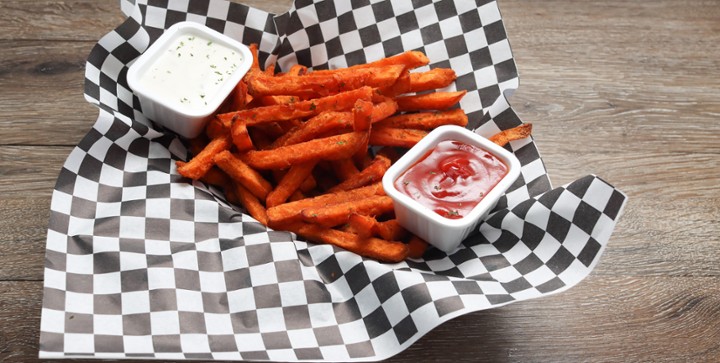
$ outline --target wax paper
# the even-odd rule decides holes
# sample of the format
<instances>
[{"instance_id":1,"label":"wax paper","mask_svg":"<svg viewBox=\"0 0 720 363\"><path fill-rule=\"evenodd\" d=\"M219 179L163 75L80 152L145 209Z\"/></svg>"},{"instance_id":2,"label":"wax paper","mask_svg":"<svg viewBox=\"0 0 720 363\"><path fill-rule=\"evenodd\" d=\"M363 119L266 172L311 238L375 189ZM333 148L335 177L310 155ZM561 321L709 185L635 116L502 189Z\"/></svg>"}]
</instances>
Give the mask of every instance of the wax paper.
<instances>
[{"instance_id":1,"label":"wax paper","mask_svg":"<svg viewBox=\"0 0 720 363\"><path fill-rule=\"evenodd\" d=\"M432 62L417 71L450 66L459 77L447 90L468 90L460 105L469 116L469 128L486 136L523 123L506 99L518 86L518 73L496 1L441 0L323 1L297 0L285 14L274 14L223 0L151 1L122 1L119 7L129 18L99 41L89 56L86 67L85 97L101 111L93 127L70 154L59 174L52 198L47 244L39 355L43 358L129 358L300 361L377 361L399 353L440 324L460 315L565 291L585 278L598 262L626 201L624 194L596 175L580 176L574 182L553 189L533 138L515 141L506 146L522 161L522 174L481 226L450 255L431 248L422 259L393 264L380 263L331 246L308 243L287 232L267 229L224 198L221 192L200 182L192 183L176 174L175 161L189 158L185 141L146 119L125 78L129 65L167 28L179 21L197 21L247 44L258 43L263 67L275 63L279 72L298 62L316 69L341 67L367 62L408 50L423 50Z\"/></svg>"}]
</instances>

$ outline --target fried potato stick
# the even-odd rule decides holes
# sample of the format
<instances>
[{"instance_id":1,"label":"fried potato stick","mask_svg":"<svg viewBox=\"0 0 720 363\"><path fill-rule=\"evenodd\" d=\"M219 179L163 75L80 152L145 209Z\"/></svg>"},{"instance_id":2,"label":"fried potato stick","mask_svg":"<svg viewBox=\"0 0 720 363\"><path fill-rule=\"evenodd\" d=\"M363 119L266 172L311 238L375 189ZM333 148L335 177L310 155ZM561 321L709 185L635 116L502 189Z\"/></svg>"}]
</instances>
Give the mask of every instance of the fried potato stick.
<instances>
[{"instance_id":1,"label":"fried potato stick","mask_svg":"<svg viewBox=\"0 0 720 363\"><path fill-rule=\"evenodd\" d=\"M389 86L380 88L376 91L380 94L387 97L395 97L408 92L411 88L411 83L410 72L407 70L402 74L398 78L395 83Z\"/></svg>"},{"instance_id":2,"label":"fried potato stick","mask_svg":"<svg viewBox=\"0 0 720 363\"><path fill-rule=\"evenodd\" d=\"M376 195L385 194L380 183L377 183L369 186L348 191L325 194L292 202L285 203L274 207L268 208L267 213L271 228L282 228L289 223L296 222L301 220L301 214L303 209L336 204L347 201L357 200L370 197Z\"/></svg>"},{"instance_id":3,"label":"fried potato stick","mask_svg":"<svg viewBox=\"0 0 720 363\"><path fill-rule=\"evenodd\" d=\"M352 114L349 112L324 112L311 118L302 124L292 129L281 136L274 141L269 148L273 149L281 146L285 146L302 142L308 141L326 134L335 132L339 132L351 129L353 122Z\"/></svg>"},{"instance_id":4,"label":"fried potato stick","mask_svg":"<svg viewBox=\"0 0 720 363\"><path fill-rule=\"evenodd\" d=\"M180 175L195 180L199 179L215 164L213 159L215 155L222 151L230 148L231 143L228 135L222 135L210 141L206 147L186 163L180 162L176 162L177 170Z\"/></svg>"},{"instance_id":5,"label":"fried potato stick","mask_svg":"<svg viewBox=\"0 0 720 363\"><path fill-rule=\"evenodd\" d=\"M255 43L251 43L248 47L252 55L252 60L251 67L243 78L246 83L250 81L254 77L262 72L261 68L260 70L258 51L258 45Z\"/></svg>"},{"instance_id":6,"label":"fried potato stick","mask_svg":"<svg viewBox=\"0 0 720 363\"><path fill-rule=\"evenodd\" d=\"M352 111L353 119L353 127L354 131L368 131L372 122L373 104L371 101L361 100L361 99L356 101Z\"/></svg>"},{"instance_id":7,"label":"fried potato stick","mask_svg":"<svg viewBox=\"0 0 720 363\"><path fill-rule=\"evenodd\" d=\"M235 87L233 92L232 105L232 109L237 110L245 109L250 101L252 100L252 96L249 95L247 85L245 81L241 80Z\"/></svg>"},{"instance_id":8,"label":"fried potato stick","mask_svg":"<svg viewBox=\"0 0 720 363\"><path fill-rule=\"evenodd\" d=\"M350 72L323 73L319 74L312 72L300 76L288 75L280 77L272 77L265 75L254 76L248 85L250 94L256 97L270 95L313 95L322 96L368 86L377 88L392 85L404 71L404 65L391 65L384 67L367 67Z\"/></svg>"},{"instance_id":9,"label":"fried potato stick","mask_svg":"<svg viewBox=\"0 0 720 363\"><path fill-rule=\"evenodd\" d=\"M339 180L346 180L356 175L360 172L356 166L353 160L348 158L349 159L342 159L336 160L331 162L335 174ZM361 149L360 151L365 151Z\"/></svg>"},{"instance_id":10,"label":"fried potato stick","mask_svg":"<svg viewBox=\"0 0 720 363\"><path fill-rule=\"evenodd\" d=\"M268 225L268 220L267 216L266 209L260 201L260 199L242 185L238 183L234 183L234 191L236 196L240 202L245 208L249 214L259 222L266 226Z\"/></svg>"},{"instance_id":11,"label":"fried potato stick","mask_svg":"<svg viewBox=\"0 0 720 363\"><path fill-rule=\"evenodd\" d=\"M346 179L329 190L329 192L333 192L345 190L349 190L361 187L381 181L385 172L389 169L391 162L387 157L378 154L368 166L356 174Z\"/></svg>"},{"instance_id":12,"label":"fried potato stick","mask_svg":"<svg viewBox=\"0 0 720 363\"><path fill-rule=\"evenodd\" d=\"M453 69L445 68L435 68L425 72L414 72L400 77L396 83L391 86L381 90L381 94L388 96L396 96L406 93L426 91L446 87L456 80L456 74Z\"/></svg>"},{"instance_id":13,"label":"fried potato stick","mask_svg":"<svg viewBox=\"0 0 720 363\"><path fill-rule=\"evenodd\" d=\"M217 118L213 118L209 120L205 127L205 133L210 139L214 139L221 136L229 134L229 128L225 127L225 125Z\"/></svg>"},{"instance_id":14,"label":"fried potato stick","mask_svg":"<svg viewBox=\"0 0 720 363\"><path fill-rule=\"evenodd\" d=\"M373 231L378 234L381 238L389 240L402 240L407 236L408 232L405 228L401 226L397 219L392 219L385 221L381 222L377 222L374 227Z\"/></svg>"},{"instance_id":15,"label":"fried potato stick","mask_svg":"<svg viewBox=\"0 0 720 363\"><path fill-rule=\"evenodd\" d=\"M410 74L410 88L408 92L419 92L446 87L456 80L457 77L455 71L449 68L435 68L425 72L416 72Z\"/></svg>"},{"instance_id":16,"label":"fried potato stick","mask_svg":"<svg viewBox=\"0 0 720 363\"><path fill-rule=\"evenodd\" d=\"M388 241L377 238L364 238L355 234L311 224L294 224L287 229L306 239L319 241L339 247L362 256L367 257L384 262L399 262L405 259L409 252L408 246L404 243L396 241Z\"/></svg>"},{"instance_id":17,"label":"fried potato stick","mask_svg":"<svg viewBox=\"0 0 720 363\"><path fill-rule=\"evenodd\" d=\"M378 223L375 217L354 213L348 218L347 225L342 229L348 232L354 233L360 236L365 238L373 236L374 231L377 224Z\"/></svg>"},{"instance_id":18,"label":"fried potato stick","mask_svg":"<svg viewBox=\"0 0 720 363\"><path fill-rule=\"evenodd\" d=\"M466 126L469 120L462 110L454 109L467 91L422 93L447 87L457 78L455 72L447 67L415 72L415 68L429 64L429 60L422 52L410 51L364 64L341 69L312 71L301 65L293 66L285 72L276 72L275 65L260 68L257 44L252 44L253 63L250 70L236 86L232 97L206 126L205 135L193 142L195 156L187 162L177 161L179 174L222 188L229 202L242 205L251 216L268 227L290 231L312 242L330 244L381 262L399 262L410 255L420 258L429 245L401 227L393 215L393 200L384 194L380 179L397 156L396 147L410 148L436 127L447 124ZM501 144L529 135L529 129L516 128L494 135L492 141ZM372 158L369 152L370 145L383 147Z\"/></svg>"},{"instance_id":19,"label":"fried potato stick","mask_svg":"<svg viewBox=\"0 0 720 363\"><path fill-rule=\"evenodd\" d=\"M429 246L427 242L416 236L414 234L407 243L408 250L409 249L407 257L418 259L422 257Z\"/></svg>"},{"instance_id":20,"label":"fried potato stick","mask_svg":"<svg viewBox=\"0 0 720 363\"><path fill-rule=\"evenodd\" d=\"M373 92L371 87L363 87L329 96L286 104L258 107L237 111L220 114L217 117L223 122L226 127L230 127L235 119L244 119L248 126L275 121L279 121L303 118L313 116L325 111L342 111L351 109L354 105L357 99L371 100L373 96Z\"/></svg>"},{"instance_id":21,"label":"fried potato stick","mask_svg":"<svg viewBox=\"0 0 720 363\"><path fill-rule=\"evenodd\" d=\"M296 164L312 161L329 160L336 160L350 157L367 141L368 134L364 132L352 132L323 138L315 139L301 143L289 145L267 150L251 150L241 156L243 161L254 168L259 169L284 169Z\"/></svg>"},{"instance_id":22,"label":"fried potato stick","mask_svg":"<svg viewBox=\"0 0 720 363\"><path fill-rule=\"evenodd\" d=\"M447 109L454 106L463 98L467 91L463 90L464 91L448 92L436 92L427 94L404 96L395 97L399 111L439 110Z\"/></svg>"},{"instance_id":23,"label":"fried potato stick","mask_svg":"<svg viewBox=\"0 0 720 363\"><path fill-rule=\"evenodd\" d=\"M500 146L504 146L511 141L526 138L531 135L532 127L532 123L528 123L509 129L500 132L490 137L489 140Z\"/></svg>"},{"instance_id":24,"label":"fried potato stick","mask_svg":"<svg viewBox=\"0 0 720 363\"><path fill-rule=\"evenodd\" d=\"M290 68L286 74L287 75L298 76L306 74L308 72L308 68L306 66L298 64L293 64Z\"/></svg>"},{"instance_id":25,"label":"fried potato stick","mask_svg":"<svg viewBox=\"0 0 720 363\"><path fill-rule=\"evenodd\" d=\"M380 146L388 146L410 148L419 142L422 138L428 134L428 132L423 130L405 129L386 127L376 127L371 130L369 142L371 145Z\"/></svg>"},{"instance_id":26,"label":"fried potato stick","mask_svg":"<svg viewBox=\"0 0 720 363\"><path fill-rule=\"evenodd\" d=\"M238 124L233 127L231 131L232 140L238 152L243 152L254 149L253 142L248 131L247 126L244 122L238 122Z\"/></svg>"},{"instance_id":27,"label":"fried potato stick","mask_svg":"<svg viewBox=\"0 0 720 363\"><path fill-rule=\"evenodd\" d=\"M406 128L413 129L425 130L429 131L443 125L456 125L464 127L468 124L468 117L462 109L452 109L452 110L429 112L406 113L389 117L379 122L374 126L379 127Z\"/></svg>"},{"instance_id":28,"label":"fried potato stick","mask_svg":"<svg viewBox=\"0 0 720 363\"><path fill-rule=\"evenodd\" d=\"M392 98L386 97L375 103L372 109L371 118L371 123L376 123L381 121L395 114L398 110L398 106L396 102Z\"/></svg>"},{"instance_id":29,"label":"fried potato stick","mask_svg":"<svg viewBox=\"0 0 720 363\"><path fill-rule=\"evenodd\" d=\"M269 95L267 96L263 96L259 98L260 102L263 106L269 106L286 104L290 104L301 100L298 96L278 95Z\"/></svg>"},{"instance_id":30,"label":"fried potato stick","mask_svg":"<svg viewBox=\"0 0 720 363\"><path fill-rule=\"evenodd\" d=\"M274 77L276 72L275 71L275 64L270 64L270 65L266 67L266 68L263 73L262 71L262 76Z\"/></svg>"},{"instance_id":31,"label":"fried potato stick","mask_svg":"<svg viewBox=\"0 0 720 363\"><path fill-rule=\"evenodd\" d=\"M233 182L228 175L223 172L216 165L206 172L199 180L205 183L216 186L224 189L224 191L232 189L231 187Z\"/></svg>"},{"instance_id":32,"label":"fried potato stick","mask_svg":"<svg viewBox=\"0 0 720 363\"><path fill-rule=\"evenodd\" d=\"M371 216L381 215L393 211L393 199L387 196L373 196L363 199L344 202L328 206L304 208L301 214L304 221L310 223L321 225L327 227L332 227L347 223L351 215L356 214Z\"/></svg>"},{"instance_id":33,"label":"fried potato stick","mask_svg":"<svg viewBox=\"0 0 720 363\"><path fill-rule=\"evenodd\" d=\"M390 57L382 58L378 60L363 64L354 65L349 67L330 70L318 70L313 72L318 74L337 72L353 72L360 69L367 68L392 66L393 65L403 65L407 69L412 69L429 64L429 58L423 53L419 51L407 51Z\"/></svg>"},{"instance_id":34,"label":"fried potato stick","mask_svg":"<svg viewBox=\"0 0 720 363\"><path fill-rule=\"evenodd\" d=\"M279 205L285 202L294 192L298 190L303 183L311 176L312 171L316 164L315 160L310 162L295 165L290 168L277 185L268 195L265 203L268 208Z\"/></svg>"},{"instance_id":35,"label":"fried potato stick","mask_svg":"<svg viewBox=\"0 0 720 363\"><path fill-rule=\"evenodd\" d=\"M354 115L350 112L335 112L328 111L319 114L287 132L276 139L269 148L271 149L279 147L298 143L308 141L321 136L333 133L338 133L351 130L354 124ZM373 105L371 115L371 123L381 121L395 113L397 110L397 105L394 100L388 98L379 103Z\"/></svg>"},{"instance_id":36,"label":"fried potato stick","mask_svg":"<svg viewBox=\"0 0 720 363\"><path fill-rule=\"evenodd\" d=\"M236 157L230 151L226 150L217 154L214 158L215 163L236 182L248 189L251 193L261 200L265 199L272 189L272 185L259 174L258 172Z\"/></svg>"}]
</instances>

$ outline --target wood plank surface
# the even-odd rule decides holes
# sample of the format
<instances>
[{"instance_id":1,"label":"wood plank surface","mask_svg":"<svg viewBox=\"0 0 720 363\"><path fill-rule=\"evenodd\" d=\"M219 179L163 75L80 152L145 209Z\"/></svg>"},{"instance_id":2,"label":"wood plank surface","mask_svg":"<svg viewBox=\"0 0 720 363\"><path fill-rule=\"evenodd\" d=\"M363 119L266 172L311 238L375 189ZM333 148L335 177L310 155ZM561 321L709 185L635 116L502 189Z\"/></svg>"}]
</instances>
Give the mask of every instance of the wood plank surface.
<instances>
[{"instance_id":1,"label":"wood plank surface","mask_svg":"<svg viewBox=\"0 0 720 363\"><path fill-rule=\"evenodd\" d=\"M603 1L549 0L545 1L499 0L499 4L520 74L520 87L509 100L520 117L535 124L533 133L554 186L561 185L593 173L621 188L630 200L601 260L591 275L577 286L556 295L465 315L443 324L389 362L444 361L473 362L588 362L647 361L657 362L720 361L720 139L720 6L713 0ZM65 158L95 122L98 110L83 99L84 61L97 40L124 20L116 0L19 1L0 0L0 85L0 333L0 362L37 362L45 242L52 188ZM279 14L289 7L290 0L250 1L244 3Z\"/></svg>"}]
</instances>

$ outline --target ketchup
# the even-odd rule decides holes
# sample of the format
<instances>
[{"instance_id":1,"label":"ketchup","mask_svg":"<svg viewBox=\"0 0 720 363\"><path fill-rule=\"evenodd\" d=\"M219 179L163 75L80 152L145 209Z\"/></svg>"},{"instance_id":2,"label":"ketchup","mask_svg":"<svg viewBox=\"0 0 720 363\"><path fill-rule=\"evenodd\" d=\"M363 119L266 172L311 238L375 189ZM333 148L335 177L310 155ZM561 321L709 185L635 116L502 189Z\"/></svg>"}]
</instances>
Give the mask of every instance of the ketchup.
<instances>
[{"instance_id":1,"label":"ketchup","mask_svg":"<svg viewBox=\"0 0 720 363\"><path fill-rule=\"evenodd\" d=\"M467 215L507 173L508 167L494 155L480 148L459 141L447 140L441 142L432 150L420 160L403 173L395 182L395 186L398 190L444 217L452 219L458 219Z\"/></svg>"}]
</instances>

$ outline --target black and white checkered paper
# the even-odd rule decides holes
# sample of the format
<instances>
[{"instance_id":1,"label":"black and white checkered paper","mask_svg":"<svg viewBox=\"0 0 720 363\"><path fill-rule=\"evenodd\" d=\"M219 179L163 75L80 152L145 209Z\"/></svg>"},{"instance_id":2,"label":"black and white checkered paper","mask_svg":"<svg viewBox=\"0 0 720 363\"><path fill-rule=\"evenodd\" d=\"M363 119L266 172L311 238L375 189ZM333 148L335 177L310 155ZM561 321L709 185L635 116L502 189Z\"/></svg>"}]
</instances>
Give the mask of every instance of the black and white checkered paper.
<instances>
[{"instance_id":1,"label":"black and white checkered paper","mask_svg":"<svg viewBox=\"0 0 720 363\"><path fill-rule=\"evenodd\" d=\"M553 190L533 139L514 141L508 147L522 161L522 175L489 217L457 251L448 255L431 248L423 259L394 264L379 263L330 246L307 243L286 232L268 230L207 185L189 182L177 175L173 161L188 159L188 150L182 140L145 119L125 77L129 64L172 23L187 20L201 23L246 43L259 43L262 64L276 63L280 70L298 62L317 69L343 67L414 49L425 51L432 63L427 67L452 67L459 76L452 88L469 90L461 105L470 118L470 127L485 136L521 124L505 97L518 86L517 72L496 1L476 0L393 0L325 1L297 0L286 14L276 15L224 0L121 1L128 20L101 39L88 57L85 96L101 110L98 120L68 158L61 171L52 198L47 245L39 354L43 358L131 358L299 361L303 360L352 361L380 360L399 353L437 325L460 315L566 290L587 276L597 263L626 201L624 194L592 174Z\"/></svg>"}]
</instances>

